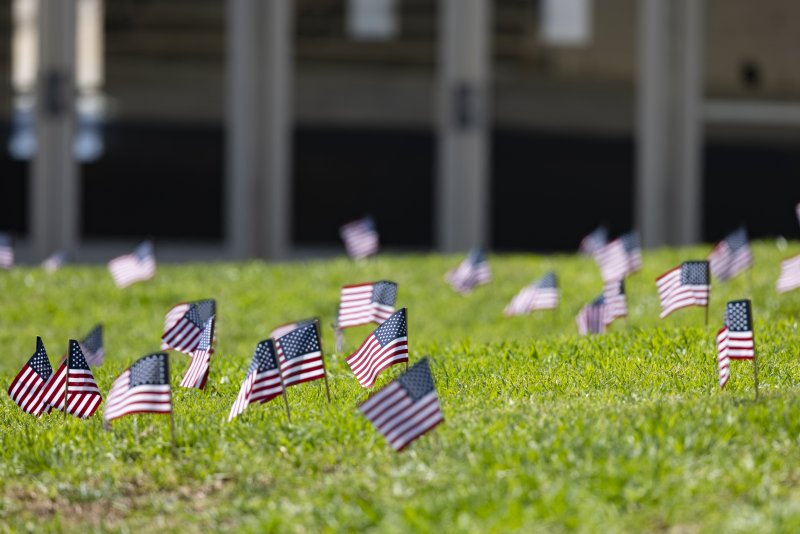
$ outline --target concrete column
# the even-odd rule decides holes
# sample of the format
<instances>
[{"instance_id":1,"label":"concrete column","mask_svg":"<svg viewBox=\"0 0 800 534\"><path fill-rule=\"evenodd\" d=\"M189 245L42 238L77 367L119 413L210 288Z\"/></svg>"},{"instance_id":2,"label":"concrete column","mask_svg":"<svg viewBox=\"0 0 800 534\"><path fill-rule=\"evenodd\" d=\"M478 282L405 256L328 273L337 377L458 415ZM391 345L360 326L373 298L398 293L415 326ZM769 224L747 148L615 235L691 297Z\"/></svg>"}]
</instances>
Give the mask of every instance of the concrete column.
<instances>
[{"instance_id":1,"label":"concrete column","mask_svg":"<svg viewBox=\"0 0 800 534\"><path fill-rule=\"evenodd\" d=\"M702 181L701 162L702 140L702 102L703 0L641 0L639 34L639 69L637 103L636 219L646 248L667 244L688 244L696 242L702 237Z\"/></svg>"},{"instance_id":2,"label":"concrete column","mask_svg":"<svg viewBox=\"0 0 800 534\"><path fill-rule=\"evenodd\" d=\"M41 1L39 43L40 56L36 110L36 125L38 148L32 167L30 198L31 234L34 257L39 261L57 249L75 250L77 244L79 219L78 168L73 155L74 121L75 26L76 20L76 0Z\"/></svg>"},{"instance_id":3,"label":"concrete column","mask_svg":"<svg viewBox=\"0 0 800 534\"><path fill-rule=\"evenodd\" d=\"M489 131L491 119L489 109L489 90L491 39L491 3L487 0L440 0L438 110L437 212L436 217L438 247L444 251L457 251L480 245L489 245L489 195L488 184L489 162Z\"/></svg>"}]
</instances>

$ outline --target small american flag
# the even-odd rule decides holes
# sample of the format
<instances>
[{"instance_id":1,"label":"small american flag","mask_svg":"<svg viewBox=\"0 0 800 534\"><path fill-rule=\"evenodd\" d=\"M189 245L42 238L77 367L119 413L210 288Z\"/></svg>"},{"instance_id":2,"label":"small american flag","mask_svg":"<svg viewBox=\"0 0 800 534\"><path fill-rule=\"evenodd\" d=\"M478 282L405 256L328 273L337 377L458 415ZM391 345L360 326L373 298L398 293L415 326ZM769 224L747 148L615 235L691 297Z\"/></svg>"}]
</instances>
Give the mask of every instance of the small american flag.
<instances>
[{"instance_id":1,"label":"small american flag","mask_svg":"<svg viewBox=\"0 0 800 534\"><path fill-rule=\"evenodd\" d=\"M198 344L191 354L192 359L189 367L180 384L181 387L204 389L208 378L210 367L210 356L213 352L212 348L214 337L215 316L211 316L205 323Z\"/></svg>"},{"instance_id":2,"label":"small american flag","mask_svg":"<svg viewBox=\"0 0 800 534\"><path fill-rule=\"evenodd\" d=\"M340 229L340 235L344 242L348 256L358 259L365 258L378 252L379 248L379 236L376 230L374 220L370 217L363 218L343 225Z\"/></svg>"},{"instance_id":3,"label":"small american flag","mask_svg":"<svg viewBox=\"0 0 800 534\"><path fill-rule=\"evenodd\" d=\"M216 303L214 299L205 299L197 301L179 304L170 309L166 315L162 339L161 350L173 349L191 355L196 348L200 341L204 326L211 317L216 315Z\"/></svg>"},{"instance_id":4,"label":"small american flag","mask_svg":"<svg viewBox=\"0 0 800 534\"><path fill-rule=\"evenodd\" d=\"M407 308L402 308L388 318L363 342L359 349L347 358L347 362L361 385L366 388L373 386L380 372L396 364L408 362Z\"/></svg>"},{"instance_id":5,"label":"small american flag","mask_svg":"<svg viewBox=\"0 0 800 534\"><path fill-rule=\"evenodd\" d=\"M41 338L37 337L35 352L11 383L8 392L13 401L28 414L39 415L43 412L45 405L42 399L42 387L51 376L53 372Z\"/></svg>"},{"instance_id":6,"label":"small american flag","mask_svg":"<svg viewBox=\"0 0 800 534\"><path fill-rule=\"evenodd\" d=\"M152 242L146 241L136 247L133 253L124 255L113 259L107 264L116 285L121 288L126 287L136 282L150 279L154 277L156 270L156 262L153 250Z\"/></svg>"},{"instance_id":7,"label":"small american flag","mask_svg":"<svg viewBox=\"0 0 800 534\"><path fill-rule=\"evenodd\" d=\"M505 309L505 314L508 316L520 315L529 313L535 310L546 309L554 309L558 306L560 296L555 273L550 272L534 283L522 289L512 300Z\"/></svg>"},{"instance_id":8,"label":"small american flag","mask_svg":"<svg viewBox=\"0 0 800 534\"><path fill-rule=\"evenodd\" d=\"M730 376L730 371L729 367L731 359L754 359L755 353L754 340L752 322L751 304L749 300L738 300L727 303L723 328L717 333L717 340L719 375L720 388L724 388Z\"/></svg>"},{"instance_id":9,"label":"small american flag","mask_svg":"<svg viewBox=\"0 0 800 534\"><path fill-rule=\"evenodd\" d=\"M784 293L797 288L800 287L800 255L782 261L781 266L781 273L776 285L778 293Z\"/></svg>"},{"instance_id":10,"label":"small american flag","mask_svg":"<svg viewBox=\"0 0 800 534\"><path fill-rule=\"evenodd\" d=\"M98 366L103 363L104 355L103 332L102 324L97 324L80 342L80 346L87 361L90 366Z\"/></svg>"},{"instance_id":11,"label":"small american flag","mask_svg":"<svg viewBox=\"0 0 800 534\"><path fill-rule=\"evenodd\" d=\"M248 405L256 403L266 403L284 393L274 344L271 338L258 343L250 367L229 415L229 422L242 413Z\"/></svg>"},{"instance_id":12,"label":"small american flag","mask_svg":"<svg viewBox=\"0 0 800 534\"><path fill-rule=\"evenodd\" d=\"M11 236L5 232L0 232L0 268L7 269L11 269L14 265L14 251Z\"/></svg>"},{"instance_id":13,"label":"small american flag","mask_svg":"<svg viewBox=\"0 0 800 534\"><path fill-rule=\"evenodd\" d=\"M276 339L286 334L303 326L319 323L319 318L315 317L315 318L306 319L294 322L283 324L277 327L271 332L270 336L272 339Z\"/></svg>"},{"instance_id":14,"label":"small american flag","mask_svg":"<svg viewBox=\"0 0 800 534\"><path fill-rule=\"evenodd\" d=\"M586 254L592 254L608 243L608 229L604 226L600 226L581 240L579 247L579 252Z\"/></svg>"},{"instance_id":15,"label":"small american flag","mask_svg":"<svg viewBox=\"0 0 800 534\"><path fill-rule=\"evenodd\" d=\"M580 335L597 334L605 332L606 324L606 310L604 296L600 295L581 309L576 317L577 328Z\"/></svg>"},{"instance_id":16,"label":"small american flag","mask_svg":"<svg viewBox=\"0 0 800 534\"><path fill-rule=\"evenodd\" d=\"M621 236L595 251L594 256L601 270L603 281L608 282L621 279L628 275L641 270L642 256L638 232L632 231Z\"/></svg>"},{"instance_id":17,"label":"small american flag","mask_svg":"<svg viewBox=\"0 0 800 534\"><path fill-rule=\"evenodd\" d=\"M708 257L711 273L720 280L728 280L752 266L753 258L751 250L748 243L748 238L746 229L742 227L730 234L717 244L711 252Z\"/></svg>"},{"instance_id":18,"label":"small american flag","mask_svg":"<svg viewBox=\"0 0 800 534\"><path fill-rule=\"evenodd\" d=\"M79 343L75 340L70 340L68 358L46 382L43 387L43 402L55 408L80 418L88 418L96 412L102 400L100 393L88 364L82 353Z\"/></svg>"},{"instance_id":19,"label":"small american flag","mask_svg":"<svg viewBox=\"0 0 800 534\"><path fill-rule=\"evenodd\" d=\"M625 289L625 279L614 282L606 283L604 287L603 302L604 310L603 321L606 326L610 324L617 319L627 317L628 311Z\"/></svg>"},{"instance_id":20,"label":"small american flag","mask_svg":"<svg viewBox=\"0 0 800 534\"><path fill-rule=\"evenodd\" d=\"M275 341L279 364L285 387L305 382L317 380L325 377L325 370L321 345L318 334L316 324L311 324L299 328L282 336Z\"/></svg>"},{"instance_id":21,"label":"small american flag","mask_svg":"<svg viewBox=\"0 0 800 534\"><path fill-rule=\"evenodd\" d=\"M168 357L168 353L155 353L142 357L120 375L114 382L108 394L104 414L104 420L108 422L126 415L145 413L154 413L169 414L172 410Z\"/></svg>"},{"instance_id":22,"label":"small american flag","mask_svg":"<svg viewBox=\"0 0 800 534\"><path fill-rule=\"evenodd\" d=\"M61 268L66 262L68 257L68 252L61 250L63 251L57 251L52 254L42 262L42 268L47 272L54 272Z\"/></svg>"},{"instance_id":23,"label":"small american flag","mask_svg":"<svg viewBox=\"0 0 800 534\"><path fill-rule=\"evenodd\" d=\"M427 358L424 358L411 367L402 375L359 406L359 409L387 440L396 451L401 451L419 437L443 422L443 417Z\"/></svg>"},{"instance_id":24,"label":"small american flag","mask_svg":"<svg viewBox=\"0 0 800 534\"><path fill-rule=\"evenodd\" d=\"M660 276L656 282L662 309L659 317L663 319L676 310L690 306L707 306L710 290L710 281L708 261L688 261Z\"/></svg>"},{"instance_id":25,"label":"small american flag","mask_svg":"<svg viewBox=\"0 0 800 534\"><path fill-rule=\"evenodd\" d=\"M386 281L376 282L344 286L341 289L337 323L337 327L341 329L372 323L380 324L395 312L394 305L396 300L398 288L397 283Z\"/></svg>"},{"instance_id":26,"label":"small american flag","mask_svg":"<svg viewBox=\"0 0 800 534\"><path fill-rule=\"evenodd\" d=\"M491 272L485 251L479 247L470 251L469 255L462 262L458 267L450 271L445 275L445 279L449 282L453 289L462 294L466 294L473 290L476 286L486 284L491 281Z\"/></svg>"}]
</instances>

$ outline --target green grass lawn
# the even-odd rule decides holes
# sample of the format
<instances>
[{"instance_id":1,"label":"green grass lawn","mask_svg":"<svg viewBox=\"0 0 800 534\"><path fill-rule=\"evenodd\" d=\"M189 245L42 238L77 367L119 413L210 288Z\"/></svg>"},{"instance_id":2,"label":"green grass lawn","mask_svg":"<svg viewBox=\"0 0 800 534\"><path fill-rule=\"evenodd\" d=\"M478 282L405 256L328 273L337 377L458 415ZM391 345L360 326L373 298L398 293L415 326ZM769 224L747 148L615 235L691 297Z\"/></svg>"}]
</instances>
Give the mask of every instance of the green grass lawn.
<instances>
[{"instance_id":1,"label":"green grass lawn","mask_svg":"<svg viewBox=\"0 0 800 534\"><path fill-rule=\"evenodd\" d=\"M704 326L702 309L691 307L659 321L655 277L684 260L705 258L709 247L646 253L643 271L628 281L629 323L618 321L607 335L578 338L574 318L579 308L601 291L600 273L590 257L506 255L490 257L495 281L465 297L453 293L441 277L462 258L433 255L384 257L362 264L340 260L278 265L260 263L161 265L156 279L120 291L102 266L74 266L49 275L36 267L0 273L0 381L5 389L35 348L35 336L41 334L54 365L72 337L80 337L98 320L105 324L107 362L94 373L104 394L118 374L138 357L158 349L164 313L176 302L214 296L218 301L218 345L206 392L177 388L189 359L177 353L171 358L178 454L171 454L168 416L144 415L122 418L110 433L102 430L101 411L85 422L56 412L38 419L21 412L4 392L0 398L0 529L35 529L147 531L229 529L233 531L511 531L796 531L800 530L800 375L798 324L800 291L780 296L774 290L780 259L800 251L798 242L781 252L769 241L754 246L756 270L727 283L713 285L709 326ZM332 323L341 285L386 278L399 283L398 305L408 307L411 361L429 354L446 421L398 456L355 408L366 395L333 345ZM225 423L256 344L277 324L316 315L323 317L323 338L333 401L328 404L322 382L289 388L293 420L288 424L280 398L264 406L251 406L232 424ZM724 393L718 390L714 340L727 299L753 298L761 398L754 402L752 363L732 361L730 381ZM563 290L560 310L509 319L501 311L518 289L554 268ZM372 329L367 327L346 331L346 352L354 349ZM379 386L400 373L399 367L383 374Z\"/></svg>"}]
</instances>

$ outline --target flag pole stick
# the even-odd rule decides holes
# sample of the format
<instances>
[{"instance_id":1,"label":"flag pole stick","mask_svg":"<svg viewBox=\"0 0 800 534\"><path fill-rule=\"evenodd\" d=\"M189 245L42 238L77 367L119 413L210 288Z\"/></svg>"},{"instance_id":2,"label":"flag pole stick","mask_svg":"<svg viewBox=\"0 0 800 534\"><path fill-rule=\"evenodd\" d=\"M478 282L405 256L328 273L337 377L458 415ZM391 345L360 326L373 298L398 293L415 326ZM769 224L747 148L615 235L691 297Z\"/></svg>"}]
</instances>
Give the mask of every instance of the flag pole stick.
<instances>
[{"instance_id":1,"label":"flag pole stick","mask_svg":"<svg viewBox=\"0 0 800 534\"><path fill-rule=\"evenodd\" d=\"M65 389L64 402L63 406L64 418L66 419L67 414L68 400L68 396L69 374L69 356L68 354L66 364L66 370Z\"/></svg>"},{"instance_id":2,"label":"flag pole stick","mask_svg":"<svg viewBox=\"0 0 800 534\"><path fill-rule=\"evenodd\" d=\"M174 409L174 405L173 408L170 412L170 429L171 447L173 456L177 456L177 446L175 428Z\"/></svg>"},{"instance_id":3,"label":"flag pole stick","mask_svg":"<svg viewBox=\"0 0 800 534\"><path fill-rule=\"evenodd\" d=\"M753 364L754 376L755 396L755 400L758 401L759 395L758 369L757 360L757 355L755 351L755 347L754 346Z\"/></svg>"},{"instance_id":4,"label":"flag pole stick","mask_svg":"<svg viewBox=\"0 0 800 534\"><path fill-rule=\"evenodd\" d=\"M282 372L279 372L282 388L282 395L284 399L288 422L291 423L290 409L287 396L288 392L283 379Z\"/></svg>"}]
</instances>

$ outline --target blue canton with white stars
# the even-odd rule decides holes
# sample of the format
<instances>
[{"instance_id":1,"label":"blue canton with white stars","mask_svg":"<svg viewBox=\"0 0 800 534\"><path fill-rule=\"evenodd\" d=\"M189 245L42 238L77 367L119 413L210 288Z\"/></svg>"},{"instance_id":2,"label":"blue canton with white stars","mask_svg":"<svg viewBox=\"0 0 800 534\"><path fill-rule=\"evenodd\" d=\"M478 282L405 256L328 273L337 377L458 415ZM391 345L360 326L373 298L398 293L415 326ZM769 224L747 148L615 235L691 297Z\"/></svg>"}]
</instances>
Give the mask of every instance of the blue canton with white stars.
<instances>
[{"instance_id":1,"label":"blue canton with white stars","mask_svg":"<svg viewBox=\"0 0 800 534\"><path fill-rule=\"evenodd\" d=\"M435 390L434 383L430 371L427 358L424 358L409 368L408 371L398 378L398 382L412 399L416 401Z\"/></svg>"},{"instance_id":2,"label":"blue canton with white stars","mask_svg":"<svg viewBox=\"0 0 800 534\"><path fill-rule=\"evenodd\" d=\"M198 315L201 323L205 323L210 317L215 316L216 310L216 303L214 299L205 299L193 303L197 310Z\"/></svg>"},{"instance_id":3,"label":"blue canton with white stars","mask_svg":"<svg viewBox=\"0 0 800 534\"><path fill-rule=\"evenodd\" d=\"M168 357L166 353L155 353L142 358L132 365L130 369L129 384L131 388L142 385L156 385L169 384L168 361Z\"/></svg>"},{"instance_id":4,"label":"blue canton with white stars","mask_svg":"<svg viewBox=\"0 0 800 534\"><path fill-rule=\"evenodd\" d=\"M545 275L536 283L536 287L544 289L547 288L557 288L557 280L556 276L554 272L550 272Z\"/></svg>"},{"instance_id":5,"label":"blue canton with white stars","mask_svg":"<svg viewBox=\"0 0 800 534\"><path fill-rule=\"evenodd\" d=\"M146 241L142 243L135 249L134 254L139 261L144 261L153 255L153 247L151 241Z\"/></svg>"},{"instance_id":6,"label":"blue canton with white stars","mask_svg":"<svg viewBox=\"0 0 800 534\"><path fill-rule=\"evenodd\" d=\"M381 346L384 346L398 338L407 337L407 331L406 308L402 308L393 314L376 329L374 334Z\"/></svg>"},{"instance_id":7,"label":"blue canton with white stars","mask_svg":"<svg viewBox=\"0 0 800 534\"><path fill-rule=\"evenodd\" d=\"M397 290L397 283L386 281L380 281L373 284L373 289L372 302L390 306L394 306L396 300Z\"/></svg>"},{"instance_id":8,"label":"blue canton with white stars","mask_svg":"<svg viewBox=\"0 0 800 534\"><path fill-rule=\"evenodd\" d=\"M103 347L102 325L98 324L92 329L80 343L86 350L93 353L96 352Z\"/></svg>"},{"instance_id":9,"label":"blue canton with white stars","mask_svg":"<svg viewBox=\"0 0 800 534\"><path fill-rule=\"evenodd\" d=\"M189 321L198 327L203 327L204 322L201 318L197 305L193 303L184 315L184 319Z\"/></svg>"},{"instance_id":10,"label":"blue canton with white stars","mask_svg":"<svg viewBox=\"0 0 800 534\"><path fill-rule=\"evenodd\" d=\"M630 252L641 248L640 243L639 237L637 232L629 232L619 237L622 241L624 248L626 252Z\"/></svg>"},{"instance_id":11,"label":"blue canton with white stars","mask_svg":"<svg viewBox=\"0 0 800 534\"><path fill-rule=\"evenodd\" d=\"M471 249L468 259L471 265L477 265L482 263L486 261L486 254L484 249L480 248Z\"/></svg>"},{"instance_id":12,"label":"blue canton with white stars","mask_svg":"<svg viewBox=\"0 0 800 534\"><path fill-rule=\"evenodd\" d=\"M53 373L51 365L43 344L41 338L37 337L37 347L35 352L29 360L28 364L42 379L47 380Z\"/></svg>"},{"instance_id":13,"label":"blue canton with white stars","mask_svg":"<svg viewBox=\"0 0 800 534\"><path fill-rule=\"evenodd\" d=\"M725 323L730 331L739 332L745 332L752 331L752 325L751 306L749 300L740 300L736 301L727 302L725 316Z\"/></svg>"},{"instance_id":14,"label":"blue canton with white stars","mask_svg":"<svg viewBox=\"0 0 800 534\"><path fill-rule=\"evenodd\" d=\"M89 366L83 354L79 344L76 340L70 340L69 345L70 345L69 352L69 364L68 362L69 369L78 369L89 370Z\"/></svg>"},{"instance_id":15,"label":"blue canton with white stars","mask_svg":"<svg viewBox=\"0 0 800 534\"><path fill-rule=\"evenodd\" d=\"M274 344L272 339L268 339L258 343L251 365L249 369L248 374L255 372L261 373L278 368Z\"/></svg>"},{"instance_id":16,"label":"blue canton with white stars","mask_svg":"<svg viewBox=\"0 0 800 534\"><path fill-rule=\"evenodd\" d=\"M729 249L732 251L735 251L743 247L747 246L748 242L748 238L747 233L745 228L741 228L727 236L725 240Z\"/></svg>"},{"instance_id":17,"label":"blue canton with white stars","mask_svg":"<svg viewBox=\"0 0 800 534\"><path fill-rule=\"evenodd\" d=\"M691 261L682 263L681 274L681 285L709 285L709 266L708 261Z\"/></svg>"},{"instance_id":18,"label":"blue canton with white stars","mask_svg":"<svg viewBox=\"0 0 800 534\"><path fill-rule=\"evenodd\" d=\"M207 320L204 326L198 345L198 350L207 350L211 347L213 336L214 322L214 318L213 316Z\"/></svg>"},{"instance_id":19,"label":"blue canton with white stars","mask_svg":"<svg viewBox=\"0 0 800 534\"><path fill-rule=\"evenodd\" d=\"M311 353L320 351L320 343L317 334L316 326L314 324L299 328L279 338L278 341L282 350L284 357L288 360Z\"/></svg>"}]
</instances>

